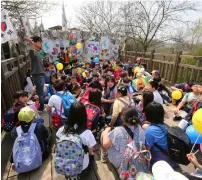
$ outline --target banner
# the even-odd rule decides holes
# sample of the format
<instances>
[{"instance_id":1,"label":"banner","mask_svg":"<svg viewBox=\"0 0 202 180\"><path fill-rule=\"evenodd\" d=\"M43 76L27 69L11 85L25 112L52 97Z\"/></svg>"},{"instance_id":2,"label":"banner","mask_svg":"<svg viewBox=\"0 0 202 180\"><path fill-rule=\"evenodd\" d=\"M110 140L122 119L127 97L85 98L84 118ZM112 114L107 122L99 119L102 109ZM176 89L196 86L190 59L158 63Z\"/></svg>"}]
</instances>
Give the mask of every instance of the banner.
<instances>
[{"instance_id":1,"label":"banner","mask_svg":"<svg viewBox=\"0 0 202 180\"><path fill-rule=\"evenodd\" d=\"M95 41L87 41L87 61L90 61L90 58L93 57L100 55L99 54L99 48L100 50L99 46L99 42Z\"/></svg>"},{"instance_id":2,"label":"banner","mask_svg":"<svg viewBox=\"0 0 202 180\"><path fill-rule=\"evenodd\" d=\"M101 48L102 50L109 49L110 43L109 39L106 37L101 37L101 42L100 40Z\"/></svg>"},{"instance_id":3,"label":"banner","mask_svg":"<svg viewBox=\"0 0 202 180\"><path fill-rule=\"evenodd\" d=\"M52 53L53 51L54 45L52 40L44 39L43 38L42 50L46 53Z\"/></svg>"},{"instance_id":4,"label":"banner","mask_svg":"<svg viewBox=\"0 0 202 180\"><path fill-rule=\"evenodd\" d=\"M111 51L110 55L113 56L114 56L115 59L118 59L119 53L119 44L112 44L111 47Z\"/></svg>"},{"instance_id":5,"label":"banner","mask_svg":"<svg viewBox=\"0 0 202 180\"><path fill-rule=\"evenodd\" d=\"M18 38L17 37L17 35L12 23L11 23L10 19L8 15L8 11L7 11L3 9L1 12L1 43L4 43L10 40Z\"/></svg>"},{"instance_id":6,"label":"banner","mask_svg":"<svg viewBox=\"0 0 202 180\"><path fill-rule=\"evenodd\" d=\"M100 58L104 60L109 60L110 58L110 41L108 37L101 37L100 44L101 49L100 54Z\"/></svg>"},{"instance_id":7,"label":"banner","mask_svg":"<svg viewBox=\"0 0 202 180\"><path fill-rule=\"evenodd\" d=\"M63 40L63 44L65 51L68 46L69 48L69 40Z\"/></svg>"}]
</instances>

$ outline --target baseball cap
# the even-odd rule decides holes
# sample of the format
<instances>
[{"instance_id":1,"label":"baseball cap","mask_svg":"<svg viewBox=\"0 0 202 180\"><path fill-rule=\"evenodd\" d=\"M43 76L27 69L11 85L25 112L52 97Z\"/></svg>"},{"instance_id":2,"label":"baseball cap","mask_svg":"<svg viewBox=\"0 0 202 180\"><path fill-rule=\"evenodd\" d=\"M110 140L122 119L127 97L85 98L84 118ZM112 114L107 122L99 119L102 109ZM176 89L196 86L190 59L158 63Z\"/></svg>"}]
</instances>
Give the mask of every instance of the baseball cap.
<instances>
[{"instance_id":1,"label":"baseball cap","mask_svg":"<svg viewBox=\"0 0 202 180\"><path fill-rule=\"evenodd\" d=\"M32 121L35 116L35 113L33 109L27 106L27 107L22 108L18 114L18 118L20 122L21 121L28 123Z\"/></svg>"},{"instance_id":2,"label":"baseball cap","mask_svg":"<svg viewBox=\"0 0 202 180\"><path fill-rule=\"evenodd\" d=\"M163 161L159 161L155 163L152 168L152 172L155 179L156 180L189 180L186 177L179 173L173 170L172 168L167 162Z\"/></svg>"}]
</instances>

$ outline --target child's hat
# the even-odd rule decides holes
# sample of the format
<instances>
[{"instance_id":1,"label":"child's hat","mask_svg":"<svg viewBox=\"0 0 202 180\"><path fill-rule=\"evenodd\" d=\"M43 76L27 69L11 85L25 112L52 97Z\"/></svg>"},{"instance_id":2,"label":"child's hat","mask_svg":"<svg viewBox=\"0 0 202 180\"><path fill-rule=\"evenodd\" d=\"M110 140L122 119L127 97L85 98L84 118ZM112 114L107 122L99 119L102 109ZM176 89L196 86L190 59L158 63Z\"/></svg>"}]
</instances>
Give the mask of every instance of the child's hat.
<instances>
[{"instance_id":1,"label":"child's hat","mask_svg":"<svg viewBox=\"0 0 202 180\"><path fill-rule=\"evenodd\" d=\"M27 107L22 108L18 114L18 117L19 121L23 121L28 123L32 121L35 116L35 114L34 110L27 106Z\"/></svg>"}]
</instances>

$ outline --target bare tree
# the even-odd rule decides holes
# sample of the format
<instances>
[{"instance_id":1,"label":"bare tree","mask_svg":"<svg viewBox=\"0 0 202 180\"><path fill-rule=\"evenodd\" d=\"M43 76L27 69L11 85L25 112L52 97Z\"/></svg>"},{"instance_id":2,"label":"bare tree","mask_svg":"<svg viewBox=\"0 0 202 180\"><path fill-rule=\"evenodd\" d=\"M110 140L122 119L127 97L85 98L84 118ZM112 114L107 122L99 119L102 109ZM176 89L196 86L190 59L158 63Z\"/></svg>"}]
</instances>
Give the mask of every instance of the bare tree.
<instances>
[{"instance_id":1,"label":"bare tree","mask_svg":"<svg viewBox=\"0 0 202 180\"><path fill-rule=\"evenodd\" d=\"M80 7L77 11L78 16L77 17L81 28L85 30L89 30L93 34L96 36L105 35L109 35L111 36L119 32L120 28L120 20L119 16L120 12L120 3L115 1L92 1Z\"/></svg>"},{"instance_id":2,"label":"bare tree","mask_svg":"<svg viewBox=\"0 0 202 180\"><path fill-rule=\"evenodd\" d=\"M4 9L8 10L10 14L11 18L15 19L19 19L19 16L21 16L25 14L27 14L29 18L33 18L34 19L39 16L43 13L49 11L55 7L56 5L60 5L49 0L48 2L45 0L2 0L1 3L1 7Z\"/></svg>"},{"instance_id":3,"label":"bare tree","mask_svg":"<svg viewBox=\"0 0 202 180\"><path fill-rule=\"evenodd\" d=\"M188 23L182 19L182 15L190 11L197 11L197 2L187 1L161 0L162 1L145 1L139 0L141 1L133 1L135 2L130 1L123 6L122 11L122 18L127 19L127 36L133 39L135 43L140 44L145 52L149 48L154 45L165 41L170 40L170 36L172 33L173 28L175 28L176 24ZM123 9L127 9L127 11Z\"/></svg>"},{"instance_id":4,"label":"bare tree","mask_svg":"<svg viewBox=\"0 0 202 180\"><path fill-rule=\"evenodd\" d=\"M187 24L189 25L182 28L178 29L177 33L173 35L173 40L176 44L177 47L181 47L182 49L192 51L192 50L201 46L202 46L202 19L199 19L194 22Z\"/></svg>"}]
</instances>

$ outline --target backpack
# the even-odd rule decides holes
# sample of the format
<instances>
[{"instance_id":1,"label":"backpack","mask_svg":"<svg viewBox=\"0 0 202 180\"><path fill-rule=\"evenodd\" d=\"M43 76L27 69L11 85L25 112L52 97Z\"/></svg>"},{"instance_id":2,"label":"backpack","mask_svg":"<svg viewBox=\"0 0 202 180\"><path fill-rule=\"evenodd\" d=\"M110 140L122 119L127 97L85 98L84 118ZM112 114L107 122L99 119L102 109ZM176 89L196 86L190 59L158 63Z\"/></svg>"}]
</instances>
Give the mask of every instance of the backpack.
<instances>
[{"instance_id":1,"label":"backpack","mask_svg":"<svg viewBox=\"0 0 202 180\"><path fill-rule=\"evenodd\" d=\"M57 173L70 177L76 176L82 172L83 166L83 159L85 154L83 149L80 137L76 134L72 135L68 135L68 136L63 135L57 143L56 146L55 153L56 151L55 164L55 168Z\"/></svg>"},{"instance_id":2,"label":"backpack","mask_svg":"<svg viewBox=\"0 0 202 180\"><path fill-rule=\"evenodd\" d=\"M99 107L95 105L90 103L85 103L87 104L84 104L86 109L87 117L87 128L91 130L92 131L98 128L95 128L98 126L98 122L100 115L101 111Z\"/></svg>"},{"instance_id":3,"label":"backpack","mask_svg":"<svg viewBox=\"0 0 202 180\"><path fill-rule=\"evenodd\" d=\"M58 114L56 107L55 110L52 114L51 117L51 123L54 127L59 128L63 125L62 120L61 113L62 115L62 102L60 108L60 110Z\"/></svg>"},{"instance_id":4,"label":"backpack","mask_svg":"<svg viewBox=\"0 0 202 180\"><path fill-rule=\"evenodd\" d=\"M25 106L23 105L18 105L20 106L14 107L12 108L5 113L2 120L3 128L4 131L7 132L11 132L15 125L16 126L19 122L19 120L16 124L15 119L15 114L23 107Z\"/></svg>"},{"instance_id":5,"label":"backpack","mask_svg":"<svg viewBox=\"0 0 202 180\"><path fill-rule=\"evenodd\" d=\"M62 103L64 110L64 111L63 115L67 117L68 117L70 108L73 103L77 101L77 100L72 94L68 92L64 92L64 94L58 93L56 95L62 98Z\"/></svg>"},{"instance_id":6,"label":"backpack","mask_svg":"<svg viewBox=\"0 0 202 180\"><path fill-rule=\"evenodd\" d=\"M90 88L86 89L86 90L83 94L80 100L81 103L84 104L89 103L89 95L92 89L93 88Z\"/></svg>"},{"instance_id":7,"label":"backpack","mask_svg":"<svg viewBox=\"0 0 202 180\"><path fill-rule=\"evenodd\" d=\"M141 142L139 142L139 129L137 135L134 136L134 135L130 128L126 126L124 126L124 127L127 132L129 136L128 140L128 144L125 151L123 160L119 169L119 175L121 180L134 180L136 179L139 172L148 173L149 173L149 162L151 158L151 155L149 151L145 150L141 150L141 146L142 146ZM138 129L140 128L139 126Z\"/></svg>"},{"instance_id":8,"label":"backpack","mask_svg":"<svg viewBox=\"0 0 202 180\"><path fill-rule=\"evenodd\" d=\"M16 172L21 173L28 172L37 168L42 165L42 154L40 145L38 140L34 132L36 125L36 123L32 123L27 133L24 133L21 127L22 126L17 127L16 129L18 136L14 143L13 152L13 158Z\"/></svg>"},{"instance_id":9,"label":"backpack","mask_svg":"<svg viewBox=\"0 0 202 180\"><path fill-rule=\"evenodd\" d=\"M186 155L190 153L191 149L191 142L188 136L182 129L177 126L173 126L168 128L167 137L168 148L168 152L161 147L155 143L154 145L162 152L169 157L169 158L177 163L185 165L187 165L191 162L187 159L187 156ZM158 127L161 129L162 129L161 127L157 126Z\"/></svg>"}]
</instances>

